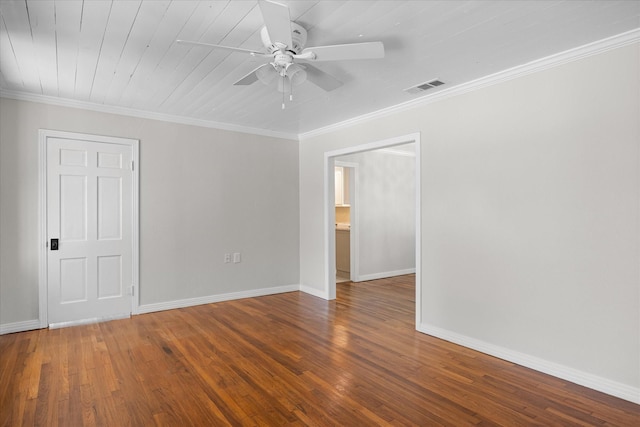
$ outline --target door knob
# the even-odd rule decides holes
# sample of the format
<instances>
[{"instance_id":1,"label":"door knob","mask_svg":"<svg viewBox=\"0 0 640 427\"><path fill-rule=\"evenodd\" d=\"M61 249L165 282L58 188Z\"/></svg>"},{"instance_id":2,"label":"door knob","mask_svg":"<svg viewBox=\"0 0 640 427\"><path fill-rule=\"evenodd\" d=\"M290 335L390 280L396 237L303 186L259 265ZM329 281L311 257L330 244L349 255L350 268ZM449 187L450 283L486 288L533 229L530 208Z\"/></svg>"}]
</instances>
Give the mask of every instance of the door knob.
<instances>
[{"instance_id":1,"label":"door knob","mask_svg":"<svg viewBox=\"0 0 640 427\"><path fill-rule=\"evenodd\" d=\"M59 243L59 239L57 238L52 238L51 241L50 248L52 251L57 250L58 250Z\"/></svg>"}]
</instances>

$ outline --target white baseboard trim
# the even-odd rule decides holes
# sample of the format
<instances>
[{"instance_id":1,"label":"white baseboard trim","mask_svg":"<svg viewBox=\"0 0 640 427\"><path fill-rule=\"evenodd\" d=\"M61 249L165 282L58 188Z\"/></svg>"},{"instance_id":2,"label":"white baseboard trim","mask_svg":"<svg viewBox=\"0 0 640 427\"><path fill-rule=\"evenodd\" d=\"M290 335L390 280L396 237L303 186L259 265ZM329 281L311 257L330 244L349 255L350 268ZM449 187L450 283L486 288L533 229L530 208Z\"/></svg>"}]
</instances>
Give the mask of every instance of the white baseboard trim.
<instances>
[{"instance_id":1,"label":"white baseboard trim","mask_svg":"<svg viewBox=\"0 0 640 427\"><path fill-rule=\"evenodd\" d=\"M0 324L0 335L12 333L21 332L38 329L41 329L40 321L36 319L37 320L32 320L10 323L4 324Z\"/></svg>"},{"instance_id":2,"label":"white baseboard trim","mask_svg":"<svg viewBox=\"0 0 640 427\"><path fill-rule=\"evenodd\" d=\"M329 299L328 296L327 292L323 290L319 290L305 285L300 285L299 291L300 289L300 291L311 295L317 297L327 300Z\"/></svg>"},{"instance_id":3,"label":"white baseboard trim","mask_svg":"<svg viewBox=\"0 0 640 427\"><path fill-rule=\"evenodd\" d=\"M225 301L262 296L289 292L300 291L300 285L287 285L283 286L266 288L224 294L214 295L156 303L140 305L137 309L134 314L141 314L181 308Z\"/></svg>"},{"instance_id":4,"label":"white baseboard trim","mask_svg":"<svg viewBox=\"0 0 640 427\"><path fill-rule=\"evenodd\" d=\"M502 347L437 327L422 323L417 327L417 331L496 357L580 385L635 403L640 404L640 389L563 365Z\"/></svg>"},{"instance_id":5,"label":"white baseboard trim","mask_svg":"<svg viewBox=\"0 0 640 427\"><path fill-rule=\"evenodd\" d=\"M360 275L353 281L358 282L367 281L380 279L416 273L416 268L400 270L393 271L376 273L372 274Z\"/></svg>"}]
</instances>

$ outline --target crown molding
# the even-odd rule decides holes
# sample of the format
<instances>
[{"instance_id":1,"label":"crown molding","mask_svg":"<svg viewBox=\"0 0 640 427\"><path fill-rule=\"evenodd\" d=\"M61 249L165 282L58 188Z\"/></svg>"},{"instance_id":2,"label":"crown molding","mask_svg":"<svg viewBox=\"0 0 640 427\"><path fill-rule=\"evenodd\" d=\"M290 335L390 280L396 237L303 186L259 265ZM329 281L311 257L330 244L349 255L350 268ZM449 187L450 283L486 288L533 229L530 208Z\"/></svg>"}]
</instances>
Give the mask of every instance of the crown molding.
<instances>
[{"instance_id":1,"label":"crown molding","mask_svg":"<svg viewBox=\"0 0 640 427\"><path fill-rule=\"evenodd\" d=\"M472 81L441 90L435 93L424 96L370 113L362 115L324 127L298 134L300 142L325 134L343 129L359 124L430 104L442 100L504 82L523 76L551 68L635 43L640 42L640 27L636 29L594 42L536 60L495 73Z\"/></svg>"},{"instance_id":2,"label":"crown molding","mask_svg":"<svg viewBox=\"0 0 640 427\"><path fill-rule=\"evenodd\" d=\"M640 41L640 27L630 31L536 60L471 81L447 88L431 94L373 112L348 119L334 124L298 134L274 131L206 120L120 107L17 91L0 89L0 97L94 111L148 119L223 130L291 140L302 142L315 137L362 123L423 106L449 98L511 80L520 77L625 46Z\"/></svg>"},{"instance_id":3,"label":"crown molding","mask_svg":"<svg viewBox=\"0 0 640 427\"><path fill-rule=\"evenodd\" d=\"M93 111L127 116L174 123L222 130L264 136L284 139L298 141L298 135L289 133L268 130L206 120L187 117L140 110L123 107L113 106L89 102L70 99L10 90L0 89L0 97L22 101L26 101Z\"/></svg>"}]
</instances>

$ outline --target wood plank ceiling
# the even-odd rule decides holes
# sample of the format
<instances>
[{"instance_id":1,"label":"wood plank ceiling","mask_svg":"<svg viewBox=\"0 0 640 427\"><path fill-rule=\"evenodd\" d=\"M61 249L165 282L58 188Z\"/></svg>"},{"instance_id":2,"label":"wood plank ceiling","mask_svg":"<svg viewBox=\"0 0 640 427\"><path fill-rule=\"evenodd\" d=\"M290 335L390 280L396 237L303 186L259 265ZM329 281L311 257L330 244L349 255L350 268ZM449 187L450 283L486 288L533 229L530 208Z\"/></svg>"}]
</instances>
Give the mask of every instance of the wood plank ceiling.
<instances>
[{"instance_id":1,"label":"wood plank ceiling","mask_svg":"<svg viewBox=\"0 0 640 427\"><path fill-rule=\"evenodd\" d=\"M344 82L344 86L328 93L308 82L295 88L293 100L281 111L282 96L275 88L257 82L250 86L233 86L234 82L260 64L262 60L244 54L176 44L176 38L262 50L259 33L263 20L256 1L64 0L0 0L0 89L6 94L26 93L198 119L295 135L420 97L405 93L403 89L438 77L450 87L543 57L640 27L640 1L281 1L289 6L291 18L309 30L308 46L383 40L387 54L385 59L318 63L318 67Z\"/></svg>"}]
</instances>

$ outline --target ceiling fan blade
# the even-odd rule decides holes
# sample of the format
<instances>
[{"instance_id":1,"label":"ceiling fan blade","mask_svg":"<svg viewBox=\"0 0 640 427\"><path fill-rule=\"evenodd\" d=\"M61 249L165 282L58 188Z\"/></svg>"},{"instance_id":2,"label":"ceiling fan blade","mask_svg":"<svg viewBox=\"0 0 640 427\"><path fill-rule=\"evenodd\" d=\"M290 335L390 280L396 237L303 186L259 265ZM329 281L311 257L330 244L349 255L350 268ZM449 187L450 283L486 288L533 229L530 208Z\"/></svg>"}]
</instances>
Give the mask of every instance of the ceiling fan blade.
<instances>
[{"instance_id":1,"label":"ceiling fan blade","mask_svg":"<svg viewBox=\"0 0 640 427\"><path fill-rule=\"evenodd\" d=\"M258 74L257 76L258 71L264 68L265 67L273 67L268 63L266 64L261 65L234 83L234 85L250 85L257 81L258 79Z\"/></svg>"},{"instance_id":2,"label":"ceiling fan blade","mask_svg":"<svg viewBox=\"0 0 640 427\"><path fill-rule=\"evenodd\" d=\"M326 91L331 91L336 89L343 85L343 83L334 77L327 73L309 64L305 63L300 65L305 68L307 75L307 80Z\"/></svg>"},{"instance_id":3,"label":"ceiling fan blade","mask_svg":"<svg viewBox=\"0 0 640 427\"><path fill-rule=\"evenodd\" d=\"M266 0L260 0L259 4L265 25L270 39L272 43L278 42L291 48L293 44L292 40L291 25L289 9L286 5Z\"/></svg>"},{"instance_id":4,"label":"ceiling fan blade","mask_svg":"<svg viewBox=\"0 0 640 427\"><path fill-rule=\"evenodd\" d=\"M384 46L382 42L367 42L363 43L348 44L312 47L304 49L297 58L305 60L318 61L356 60L361 59L375 59L384 57Z\"/></svg>"},{"instance_id":5,"label":"ceiling fan blade","mask_svg":"<svg viewBox=\"0 0 640 427\"><path fill-rule=\"evenodd\" d=\"M182 40L176 40L176 42L180 44L198 46L210 48L215 49L220 49L238 52L247 53L253 56L267 56L262 52L245 49L221 45L212 44L199 42Z\"/></svg>"}]
</instances>

